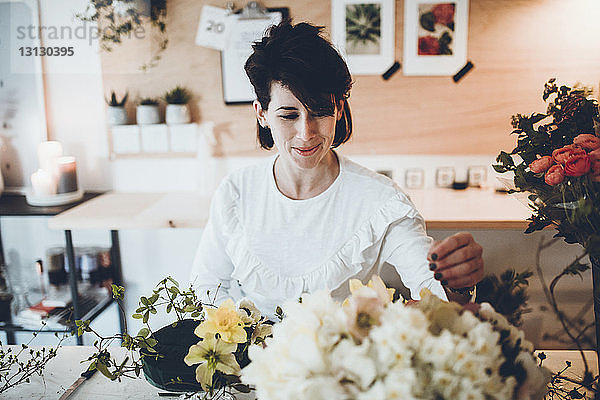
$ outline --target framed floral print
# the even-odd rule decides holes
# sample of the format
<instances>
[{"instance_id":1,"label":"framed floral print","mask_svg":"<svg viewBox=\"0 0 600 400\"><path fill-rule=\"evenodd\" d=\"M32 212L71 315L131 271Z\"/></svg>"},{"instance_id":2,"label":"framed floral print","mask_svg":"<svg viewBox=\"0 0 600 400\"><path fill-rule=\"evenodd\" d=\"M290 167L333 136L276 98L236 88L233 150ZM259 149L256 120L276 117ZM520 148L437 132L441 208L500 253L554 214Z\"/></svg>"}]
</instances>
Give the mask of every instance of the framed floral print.
<instances>
[{"instance_id":1,"label":"framed floral print","mask_svg":"<svg viewBox=\"0 0 600 400\"><path fill-rule=\"evenodd\" d=\"M403 67L404 75L454 75L465 65L467 57L467 45L469 0L451 0L447 1L433 0L404 0L404 14Z\"/></svg>"},{"instance_id":2,"label":"framed floral print","mask_svg":"<svg viewBox=\"0 0 600 400\"><path fill-rule=\"evenodd\" d=\"M351 73L355 75L360 74L365 75L382 74L394 64L395 34L395 0L333 0L332 5L332 41L345 58L348 64Z\"/></svg>"}]
</instances>

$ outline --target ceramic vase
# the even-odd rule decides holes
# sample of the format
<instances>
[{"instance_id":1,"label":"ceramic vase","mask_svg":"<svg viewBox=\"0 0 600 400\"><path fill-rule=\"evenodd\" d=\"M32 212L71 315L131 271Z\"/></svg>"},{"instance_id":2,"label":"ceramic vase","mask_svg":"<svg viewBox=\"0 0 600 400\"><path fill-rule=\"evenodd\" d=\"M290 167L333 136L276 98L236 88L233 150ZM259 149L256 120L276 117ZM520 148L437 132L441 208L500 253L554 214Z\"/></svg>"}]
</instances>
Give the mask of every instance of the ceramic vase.
<instances>
[{"instance_id":1,"label":"ceramic vase","mask_svg":"<svg viewBox=\"0 0 600 400\"><path fill-rule=\"evenodd\" d=\"M160 116L159 109L158 105L138 105L136 109L136 120L137 124L141 125L150 124L156 124L160 123Z\"/></svg>"},{"instance_id":2,"label":"ceramic vase","mask_svg":"<svg viewBox=\"0 0 600 400\"><path fill-rule=\"evenodd\" d=\"M166 123L170 125L179 124L188 124L191 120L188 104L168 104L166 107L166 112L165 117Z\"/></svg>"},{"instance_id":3,"label":"ceramic vase","mask_svg":"<svg viewBox=\"0 0 600 400\"><path fill-rule=\"evenodd\" d=\"M107 109L107 120L109 125L112 126L124 125L128 123L128 118L127 113L124 107L118 106L109 106Z\"/></svg>"}]
</instances>

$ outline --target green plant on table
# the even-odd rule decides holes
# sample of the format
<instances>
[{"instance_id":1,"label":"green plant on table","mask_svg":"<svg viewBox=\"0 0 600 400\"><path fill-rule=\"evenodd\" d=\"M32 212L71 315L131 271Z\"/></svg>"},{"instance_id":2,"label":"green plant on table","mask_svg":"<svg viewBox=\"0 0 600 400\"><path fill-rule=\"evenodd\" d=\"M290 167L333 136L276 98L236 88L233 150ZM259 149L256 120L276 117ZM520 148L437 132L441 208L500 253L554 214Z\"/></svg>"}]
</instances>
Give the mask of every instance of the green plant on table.
<instances>
[{"instance_id":1,"label":"green plant on table","mask_svg":"<svg viewBox=\"0 0 600 400\"><path fill-rule=\"evenodd\" d=\"M191 98L191 94L188 89L178 85L176 87L166 92L163 97L167 104L175 104L180 105L187 104Z\"/></svg>"},{"instance_id":2,"label":"green plant on table","mask_svg":"<svg viewBox=\"0 0 600 400\"><path fill-rule=\"evenodd\" d=\"M241 368L249 363L248 352L249 347L263 344L265 337L271 334L271 326L250 301L242 301L236 306L232 300L227 300L217 307L211 303L204 303L200 301L195 291L191 286L186 290L182 290L173 278L167 277L158 283L151 296L140 298L138 307L132 317L141 320L144 326L136 335L129 334L125 326L125 332L107 337L101 335L90 327L89 321L77 321L79 336L88 331L98 338L95 342L96 352L86 360L91 362L89 368L98 370L105 376L112 380L139 377L143 369L150 381L149 365L167 357L161 350L161 339L157 340L160 331L153 332L149 322L152 316L158 314L159 310L175 315L175 320L169 327L182 329L180 343L188 341L189 335L193 338L190 345L175 363L186 364L192 373L192 382L180 378L185 374L189 375L189 371L174 371L176 375L165 385L167 390L202 392L205 398L235 392L249 392L250 388L242 383L239 376ZM109 347L115 340L121 340L121 346L128 350L128 355L122 362L110 356ZM113 285L113 295L123 313L122 302L124 298L124 287ZM162 349L169 348L167 342ZM190 329L189 321L194 323Z\"/></svg>"},{"instance_id":3,"label":"green plant on table","mask_svg":"<svg viewBox=\"0 0 600 400\"><path fill-rule=\"evenodd\" d=\"M128 93L125 94L121 99L122 100L118 100L116 93L113 91L111 91L111 95L110 99L105 99L105 100L107 104L108 105L112 107L123 107L125 104L128 98Z\"/></svg>"},{"instance_id":4,"label":"green plant on table","mask_svg":"<svg viewBox=\"0 0 600 400\"><path fill-rule=\"evenodd\" d=\"M140 100L139 105L148 105L155 106L159 104L159 102L157 99L153 98L142 98L144 99Z\"/></svg>"}]
</instances>

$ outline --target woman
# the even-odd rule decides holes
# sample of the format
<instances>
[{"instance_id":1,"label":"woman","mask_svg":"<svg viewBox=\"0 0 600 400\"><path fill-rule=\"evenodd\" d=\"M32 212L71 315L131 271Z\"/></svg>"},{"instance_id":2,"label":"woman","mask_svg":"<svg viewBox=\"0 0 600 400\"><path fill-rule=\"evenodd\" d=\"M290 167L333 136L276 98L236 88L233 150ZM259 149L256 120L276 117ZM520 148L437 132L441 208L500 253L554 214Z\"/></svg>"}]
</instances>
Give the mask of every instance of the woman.
<instances>
[{"instance_id":1,"label":"woman","mask_svg":"<svg viewBox=\"0 0 600 400\"><path fill-rule=\"evenodd\" d=\"M346 64L330 43L320 35L322 28L305 23L294 25L284 22L271 28L263 39L253 45L253 52L244 66L258 98L253 104L258 124L258 140L264 149L277 148L278 154L255 166L234 172L223 181L213 197L209 220L199 246L192 273L192 283L203 293L217 290L216 303L227 297L249 297L266 315L273 315L275 308L286 300L297 299L305 292L328 288L335 298L342 299L348 294L348 280L353 277L365 281L389 264L395 268L414 298L419 298L420 289L427 288L439 296L464 303L470 299L469 287L477 283L483 276L482 250L469 233L460 233L432 246L432 239L426 235L423 220L402 190L391 180L356 164L339 155L333 150L351 137L352 122L348 99L352 81Z\"/></svg>"}]
</instances>

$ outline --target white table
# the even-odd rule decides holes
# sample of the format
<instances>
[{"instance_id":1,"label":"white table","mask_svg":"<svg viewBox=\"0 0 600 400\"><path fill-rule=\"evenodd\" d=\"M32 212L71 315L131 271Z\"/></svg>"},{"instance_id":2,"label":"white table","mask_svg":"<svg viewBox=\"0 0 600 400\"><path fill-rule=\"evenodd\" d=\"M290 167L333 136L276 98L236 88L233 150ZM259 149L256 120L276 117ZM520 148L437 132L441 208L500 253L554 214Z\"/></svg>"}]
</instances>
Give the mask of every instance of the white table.
<instances>
[{"instance_id":1,"label":"white table","mask_svg":"<svg viewBox=\"0 0 600 400\"><path fill-rule=\"evenodd\" d=\"M86 359L95 352L95 348L91 346L64 346L59 349L56 357L49 362L44 372L43 377L35 376L31 378L31 382L20 385L0 395L0 398L14 400L21 399L25 400L52 399L58 399L71 385L87 367L88 363L82 364L81 361ZM134 400L151 399L173 399L178 397L163 397L158 394L166 391L157 388L148 383L143 376L137 379L129 379L125 378L120 382L110 380L97 371L91 378L82 383L69 399L77 400L106 399L130 399ZM126 353L126 349L118 347L109 347L110 354L117 359L122 359ZM241 394L236 396L236 400L254 400L254 394ZM21 346L12 346L17 351Z\"/></svg>"},{"instance_id":2,"label":"white table","mask_svg":"<svg viewBox=\"0 0 600 400\"><path fill-rule=\"evenodd\" d=\"M66 346L59 349L57 357L50 361L44 373L43 378L36 376L32 378L31 383L18 386L1 395L0 398L33 400L42 399L57 399L80 375L88 365L79 363L93 354L95 349L90 346ZM152 386L143 379L126 379L121 382L112 381L97 373L92 377L82 384L72 396L71 399L166 399L170 397L161 397L157 394L163 391ZM558 371L564 367L566 359L572 361L573 365L568 376L574 376L583 370L578 351L558 351L554 350L545 352L548 358L544 361L544 365L554 371ZM586 351L586 355L589 364L594 373L597 373L597 365L595 353L591 351ZM124 355L125 349L111 346L110 351L113 356ZM236 400L254 400L254 394L241 394L236 396ZM19 345L11 347L18 349Z\"/></svg>"},{"instance_id":3,"label":"white table","mask_svg":"<svg viewBox=\"0 0 600 400\"><path fill-rule=\"evenodd\" d=\"M191 192L155 193L134 193L110 192L49 219L49 228L54 229L106 229L111 230L134 229L184 228L203 228L208 220L209 212L210 198ZM428 229L524 229L531 211L511 195L499 194L490 189L469 188L465 190L437 189L408 190L407 192L426 221Z\"/></svg>"}]
</instances>

